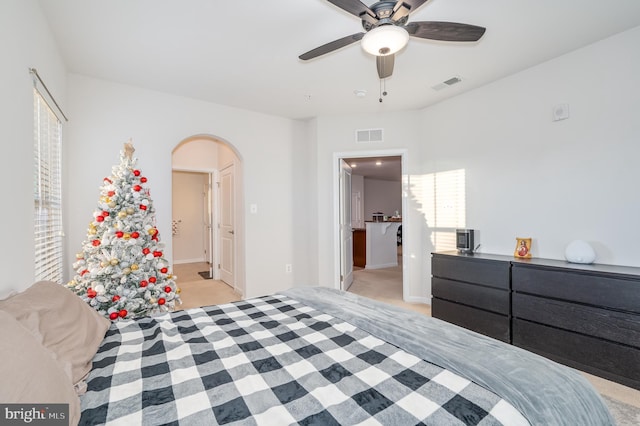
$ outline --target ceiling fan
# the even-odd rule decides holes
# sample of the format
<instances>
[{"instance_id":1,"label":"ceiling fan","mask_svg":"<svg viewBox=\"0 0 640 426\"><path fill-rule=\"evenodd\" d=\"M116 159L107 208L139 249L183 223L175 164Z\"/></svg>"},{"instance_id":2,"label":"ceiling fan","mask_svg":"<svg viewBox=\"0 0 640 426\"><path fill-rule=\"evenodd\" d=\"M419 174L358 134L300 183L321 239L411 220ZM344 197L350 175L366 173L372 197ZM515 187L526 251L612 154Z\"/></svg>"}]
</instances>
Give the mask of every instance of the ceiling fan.
<instances>
[{"instance_id":1,"label":"ceiling fan","mask_svg":"<svg viewBox=\"0 0 640 426\"><path fill-rule=\"evenodd\" d=\"M420 21L408 23L409 14L413 12L429 0L416 0L378 1L370 6L365 5L359 0L326 0L360 19L365 32L359 32L333 41L311 50L299 56L301 60L309 60L331 52L361 40L363 48L369 53L376 56L376 62L378 74L381 80L391 76L394 64L395 54L405 46L410 36L432 40L462 42L474 42L479 40L485 32L486 28L467 24L436 21Z\"/></svg>"}]
</instances>

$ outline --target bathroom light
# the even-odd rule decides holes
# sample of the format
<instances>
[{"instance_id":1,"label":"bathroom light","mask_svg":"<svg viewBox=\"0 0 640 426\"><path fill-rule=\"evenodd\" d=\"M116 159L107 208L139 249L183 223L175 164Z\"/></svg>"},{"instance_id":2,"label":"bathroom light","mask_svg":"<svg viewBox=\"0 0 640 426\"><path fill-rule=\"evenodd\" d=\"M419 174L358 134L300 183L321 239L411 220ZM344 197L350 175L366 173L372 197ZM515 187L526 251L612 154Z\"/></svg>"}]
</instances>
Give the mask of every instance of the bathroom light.
<instances>
[{"instance_id":1,"label":"bathroom light","mask_svg":"<svg viewBox=\"0 0 640 426\"><path fill-rule=\"evenodd\" d=\"M376 27L366 33L362 39L361 44L362 48L367 52L375 56L384 56L393 54L405 47L409 39L409 35L406 29L390 24L389 24Z\"/></svg>"}]
</instances>

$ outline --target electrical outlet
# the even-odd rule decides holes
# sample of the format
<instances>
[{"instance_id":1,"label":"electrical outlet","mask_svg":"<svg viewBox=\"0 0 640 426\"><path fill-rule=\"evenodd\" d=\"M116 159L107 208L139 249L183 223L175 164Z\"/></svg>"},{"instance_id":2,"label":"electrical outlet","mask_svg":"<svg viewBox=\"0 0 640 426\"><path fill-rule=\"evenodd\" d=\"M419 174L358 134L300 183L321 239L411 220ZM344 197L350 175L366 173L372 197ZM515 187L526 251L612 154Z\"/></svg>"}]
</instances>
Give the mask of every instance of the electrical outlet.
<instances>
[{"instance_id":1,"label":"electrical outlet","mask_svg":"<svg viewBox=\"0 0 640 426\"><path fill-rule=\"evenodd\" d=\"M290 264L286 264L285 267L285 272L288 273L292 273L292 265Z\"/></svg>"}]
</instances>

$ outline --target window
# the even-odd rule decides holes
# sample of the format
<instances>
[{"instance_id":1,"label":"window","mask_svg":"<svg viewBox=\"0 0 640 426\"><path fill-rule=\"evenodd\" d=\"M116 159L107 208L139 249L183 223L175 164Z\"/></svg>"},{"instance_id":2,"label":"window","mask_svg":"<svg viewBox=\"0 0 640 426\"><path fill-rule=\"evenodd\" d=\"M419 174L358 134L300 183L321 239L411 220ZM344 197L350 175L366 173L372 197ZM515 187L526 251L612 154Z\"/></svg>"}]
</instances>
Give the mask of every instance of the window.
<instances>
[{"instance_id":1,"label":"window","mask_svg":"<svg viewBox=\"0 0 640 426\"><path fill-rule=\"evenodd\" d=\"M49 106L38 90L34 89L34 218L35 240L35 280L49 280L62 283L63 261L63 245L61 171L62 125L60 121Z\"/></svg>"},{"instance_id":2,"label":"window","mask_svg":"<svg viewBox=\"0 0 640 426\"><path fill-rule=\"evenodd\" d=\"M435 251L456 250L456 228L464 228L466 221L465 169L457 169L419 176L412 180L412 191L416 200L420 206L420 210L424 216L431 233L430 238Z\"/></svg>"}]
</instances>

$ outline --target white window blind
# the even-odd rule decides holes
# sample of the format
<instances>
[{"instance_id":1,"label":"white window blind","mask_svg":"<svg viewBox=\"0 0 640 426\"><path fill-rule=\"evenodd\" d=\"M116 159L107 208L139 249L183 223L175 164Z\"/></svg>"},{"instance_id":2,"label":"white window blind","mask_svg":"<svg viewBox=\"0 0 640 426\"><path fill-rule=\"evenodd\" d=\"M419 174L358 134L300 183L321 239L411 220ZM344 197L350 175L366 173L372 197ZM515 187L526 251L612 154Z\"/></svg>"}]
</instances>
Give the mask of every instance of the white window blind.
<instances>
[{"instance_id":1,"label":"white window blind","mask_svg":"<svg viewBox=\"0 0 640 426\"><path fill-rule=\"evenodd\" d=\"M61 168L62 134L62 124L39 92L34 89L34 210L35 248L35 280L49 280L62 283L63 259L62 195Z\"/></svg>"},{"instance_id":2,"label":"white window blind","mask_svg":"<svg viewBox=\"0 0 640 426\"><path fill-rule=\"evenodd\" d=\"M424 216L430 231L430 239L435 251L455 250L456 246L455 229L465 227L466 220L465 169L457 169L424 175L417 178L412 179L412 191L421 208L420 209Z\"/></svg>"}]
</instances>

